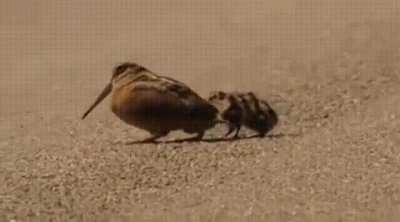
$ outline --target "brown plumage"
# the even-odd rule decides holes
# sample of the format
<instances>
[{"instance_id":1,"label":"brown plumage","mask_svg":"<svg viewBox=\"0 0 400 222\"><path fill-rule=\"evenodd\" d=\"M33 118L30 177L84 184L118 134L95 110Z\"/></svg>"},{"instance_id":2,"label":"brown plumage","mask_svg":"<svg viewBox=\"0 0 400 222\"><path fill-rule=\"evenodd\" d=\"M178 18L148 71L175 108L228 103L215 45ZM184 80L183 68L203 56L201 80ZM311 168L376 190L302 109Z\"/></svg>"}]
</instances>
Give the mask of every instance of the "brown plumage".
<instances>
[{"instance_id":1,"label":"brown plumage","mask_svg":"<svg viewBox=\"0 0 400 222\"><path fill-rule=\"evenodd\" d=\"M149 138L142 141L145 142L151 142L166 135L171 131L176 130L182 130L187 133L198 135L192 139L201 139L207 129L211 128L218 122L216 119L218 113L217 109L202 98L185 84L169 77L158 75L137 64L128 62L115 67L110 81L94 103L82 117L84 119L108 94L112 92L111 110L115 114L123 121L129 124L147 131L153 135Z\"/></svg>"},{"instance_id":2,"label":"brown plumage","mask_svg":"<svg viewBox=\"0 0 400 222\"><path fill-rule=\"evenodd\" d=\"M278 117L276 113L267 102L256 97L254 93L250 92L229 92L215 91L210 93L208 101L218 109L220 118L229 122L229 130L225 136L229 136L232 132L236 130L234 137L237 137L242 125L248 128L258 132L259 136L264 137L278 122Z\"/></svg>"}]
</instances>

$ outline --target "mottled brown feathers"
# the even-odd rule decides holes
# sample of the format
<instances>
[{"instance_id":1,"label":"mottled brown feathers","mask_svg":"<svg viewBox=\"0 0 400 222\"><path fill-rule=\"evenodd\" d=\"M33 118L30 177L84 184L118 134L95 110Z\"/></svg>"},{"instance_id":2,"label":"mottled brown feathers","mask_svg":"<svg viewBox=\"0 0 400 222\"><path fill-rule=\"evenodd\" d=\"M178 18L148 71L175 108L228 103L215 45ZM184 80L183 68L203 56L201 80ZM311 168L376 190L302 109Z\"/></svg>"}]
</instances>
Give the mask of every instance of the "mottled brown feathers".
<instances>
[{"instance_id":1,"label":"mottled brown feathers","mask_svg":"<svg viewBox=\"0 0 400 222\"><path fill-rule=\"evenodd\" d=\"M82 118L86 117L108 94L112 93L111 108L112 112L123 121L129 124L149 132L153 136L143 141L150 142L166 135L171 131L176 130L182 130L188 133L197 133L196 139L201 139L206 131L211 128L217 123L228 122L230 126L227 136L235 130L237 135L242 125L247 127L256 131L262 136L272 129L278 122L278 118L275 112L266 101L258 99L254 93L249 92L245 93L235 92L228 93L221 91L213 92L208 101L202 98L186 84L169 77L156 74L145 68L135 63L130 62L126 62L114 67L112 74L112 78L95 101L84 114Z\"/></svg>"},{"instance_id":2,"label":"mottled brown feathers","mask_svg":"<svg viewBox=\"0 0 400 222\"><path fill-rule=\"evenodd\" d=\"M242 125L258 132L260 136L264 136L268 132L278 123L278 117L276 113L269 105L266 101L259 99L253 92L229 92L215 91L210 94L208 101L216 107L219 111L220 118L224 119L230 123L230 127L227 135L231 134L232 132L236 130L235 137L237 137Z\"/></svg>"},{"instance_id":3,"label":"mottled brown feathers","mask_svg":"<svg viewBox=\"0 0 400 222\"><path fill-rule=\"evenodd\" d=\"M176 130L182 130L188 133L197 133L196 139L202 138L205 131L214 126L218 121L216 121L218 110L202 98L185 84L169 77L158 75L143 67L135 63L127 62L114 67L111 80L103 92L84 115L83 118L87 116L92 109L98 104L112 91L111 109L121 120L129 124L149 132L152 136L144 141L149 142L166 135L171 131Z\"/></svg>"},{"instance_id":4,"label":"mottled brown feathers","mask_svg":"<svg viewBox=\"0 0 400 222\"><path fill-rule=\"evenodd\" d=\"M134 73L138 73L143 71L147 71L147 69L146 68L135 63L129 62L124 62L114 67L112 74L112 78L114 78L125 72L129 69L130 71Z\"/></svg>"}]
</instances>

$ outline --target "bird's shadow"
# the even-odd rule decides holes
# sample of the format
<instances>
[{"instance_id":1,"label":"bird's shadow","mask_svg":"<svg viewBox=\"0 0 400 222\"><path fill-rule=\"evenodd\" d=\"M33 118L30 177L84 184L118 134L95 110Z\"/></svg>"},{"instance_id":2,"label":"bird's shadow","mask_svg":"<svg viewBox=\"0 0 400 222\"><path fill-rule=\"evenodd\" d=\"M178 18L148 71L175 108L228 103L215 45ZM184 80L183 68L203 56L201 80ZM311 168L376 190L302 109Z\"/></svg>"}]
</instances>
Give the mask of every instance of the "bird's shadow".
<instances>
[{"instance_id":1,"label":"bird's shadow","mask_svg":"<svg viewBox=\"0 0 400 222\"><path fill-rule=\"evenodd\" d=\"M267 135L263 137L256 135L249 136L235 137L209 138L211 139L195 139L191 138L183 139L172 140L162 141L150 141L152 142L146 141L134 141L125 143L125 145L146 144L162 144L183 143L195 143L202 142L209 143L230 142L243 140L247 140L257 138L263 139L264 138L269 138L271 139L276 138L289 137L293 137L300 136L297 134L286 134L281 133L277 134Z\"/></svg>"}]
</instances>

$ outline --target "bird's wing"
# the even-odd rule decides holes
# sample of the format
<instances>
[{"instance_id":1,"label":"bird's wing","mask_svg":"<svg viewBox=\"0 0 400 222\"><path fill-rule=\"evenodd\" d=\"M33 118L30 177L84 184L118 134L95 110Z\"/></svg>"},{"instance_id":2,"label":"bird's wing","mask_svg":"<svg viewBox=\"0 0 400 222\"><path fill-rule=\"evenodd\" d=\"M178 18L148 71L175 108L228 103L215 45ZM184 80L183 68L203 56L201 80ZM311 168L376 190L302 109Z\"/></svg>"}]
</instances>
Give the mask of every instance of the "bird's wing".
<instances>
[{"instance_id":1,"label":"bird's wing","mask_svg":"<svg viewBox=\"0 0 400 222\"><path fill-rule=\"evenodd\" d=\"M150 73L145 73L135 79L135 88L139 87L140 88L151 88L163 92L161 93L170 94L183 100L190 99L200 99L202 98L190 88L190 87L183 83L174 79L165 76L161 76L148 72Z\"/></svg>"},{"instance_id":2,"label":"bird's wing","mask_svg":"<svg viewBox=\"0 0 400 222\"><path fill-rule=\"evenodd\" d=\"M216 118L218 111L216 108L201 97L195 92L187 86L178 82L174 83L171 82L166 84L165 88L167 92L173 94L181 100L185 104L188 109L188 113L191 118L196 119L211 119Z\"/></svg>"},{"instance_id":3,"label":"bird's wing","mask_svg":"<svg viewBox=\"0 0 400 222\"><path fill-rule=\"evenodd\" d=\"M171 96L170 98L174 98L185 107L184 113L191 117L196 119L209 118L214 118L218 112L217 109L202 98L199 95L186 85L180 82L170 78L166 79L165 77L157 78L145 79L144 77L142 81L137 81L135 84L135 90L156 90L162 93L160 95Z\"/></svg>"}]
</instances>

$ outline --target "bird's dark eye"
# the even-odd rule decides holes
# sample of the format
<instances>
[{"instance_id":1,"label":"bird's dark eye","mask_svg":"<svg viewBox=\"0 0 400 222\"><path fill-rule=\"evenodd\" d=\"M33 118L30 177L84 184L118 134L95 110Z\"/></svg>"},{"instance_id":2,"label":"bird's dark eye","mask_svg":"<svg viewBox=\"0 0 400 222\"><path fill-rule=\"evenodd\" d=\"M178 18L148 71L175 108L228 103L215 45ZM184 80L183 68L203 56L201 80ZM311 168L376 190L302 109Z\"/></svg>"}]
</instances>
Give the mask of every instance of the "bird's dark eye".
<instances>
[{"instance_id":1,"label":"bird's dark eye","mask_svg":"<svg viewBox=\"0 0 400 222\"><path fill-rule=\"evenodd\" d=\"M117 74L119 74L125 71L128 67L126 66L119 66L116 71Z\"/></svg>"},{"instance_id":2,"label":"bird's dark eye","mask_svg":"<svg viewBox=\"0 0 400 222\"><path fill-rule=\"evenodd\" d=\"M118 66L114 69L113 76L114 77L115 77L126 71L129 67L127 64L123 64Z\"/></svg>"},{"instance_id":3,"label":"bird's dark eye","mask_svg":"<svg viewBox=\"0 0 400 222\"><path fill-rule=\"evenodd\" d=\"M129 69L136 73L143 72L141 71L146 71L147 69L135 63L130 62L126 62L119 65L114 68L112 78L114 78L125 72Z\"/></svg>"}]
</instances>

